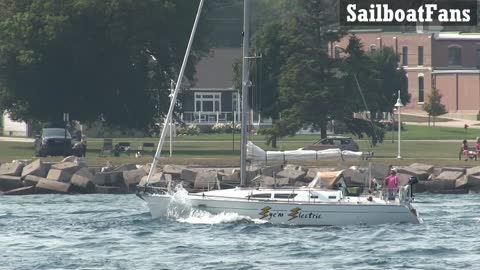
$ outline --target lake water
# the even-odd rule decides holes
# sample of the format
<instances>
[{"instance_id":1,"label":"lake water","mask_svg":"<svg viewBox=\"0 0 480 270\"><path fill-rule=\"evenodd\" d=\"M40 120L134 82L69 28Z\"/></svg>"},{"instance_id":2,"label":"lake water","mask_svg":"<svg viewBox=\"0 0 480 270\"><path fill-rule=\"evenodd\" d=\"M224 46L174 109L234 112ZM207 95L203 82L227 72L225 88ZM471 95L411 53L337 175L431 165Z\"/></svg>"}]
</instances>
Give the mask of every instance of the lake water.
<instances>
[{"instance_id":1,"label":"lake water","mask_svg":"<svg viewBox=\"0 0 480 270\"><path fill-rule=\"evenodd\" d=\"M476 195L418 195L416 205L426 223L420 225L404 224L365 226L325 227L296 227L259 224L234 215L200 215L178 220L152 220L146 206L136 195L96 195L39 195L14 197L0 196L0 269L210 269L480 269L480 197Z\"/></svg>"}]
</instances>

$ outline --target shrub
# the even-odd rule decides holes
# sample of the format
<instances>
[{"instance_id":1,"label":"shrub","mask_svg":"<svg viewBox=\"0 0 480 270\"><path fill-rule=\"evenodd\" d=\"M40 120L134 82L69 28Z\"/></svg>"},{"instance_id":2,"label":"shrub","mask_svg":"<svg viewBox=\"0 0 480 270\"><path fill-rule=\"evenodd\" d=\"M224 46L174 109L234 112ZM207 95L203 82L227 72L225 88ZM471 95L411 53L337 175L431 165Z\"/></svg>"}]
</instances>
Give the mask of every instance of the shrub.
<instances>
[{"instance_id":1,"label":"shrub","mask_svg":"<svg viewBox=\"0 0 480 270\"><path fill-rule=\"evenodd\" d=\"M232 123L234 122L231 122L227 123L216 123L216 124L212 126L212 132L217 133L230 133L234 132L235 133L239 133L241 128L240 124Z\"/></svg>"},{"instance_id":2,"label":"shrub","mask_svg":"<svg viewBox=\"0 0 480 270\"><path fill-rule=\"evenodd\" d=\"M190 126L186 126L178 128L177 129L176 131L178 135L198 135L200 132L200 128L194 125L188 125Z\"/></svg>"}]
</instances>

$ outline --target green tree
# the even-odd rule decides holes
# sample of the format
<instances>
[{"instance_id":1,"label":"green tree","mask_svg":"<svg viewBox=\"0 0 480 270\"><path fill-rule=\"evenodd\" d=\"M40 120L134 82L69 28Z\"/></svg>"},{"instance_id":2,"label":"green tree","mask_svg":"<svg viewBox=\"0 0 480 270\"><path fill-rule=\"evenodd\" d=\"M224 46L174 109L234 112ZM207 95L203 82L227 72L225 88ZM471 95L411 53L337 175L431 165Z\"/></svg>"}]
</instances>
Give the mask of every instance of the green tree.
<instances>
[{"instance_id":1,"label":"green tree","mask_svg":"<svg viewBox=\"0 0 480 270\"><path fill-rule=\"evenodd\" d=\"M435 117L438 116L445 114L448 112L446 109L445 105L441 103L442 96L439 92L434 86L430 94L427 98L427 102L424 104L423 109L428 113L429 117L429 126L430 124L430 119L432 116L433 122L433 126L435 126Z\"/></svg>"},{"instance_id":2,"label":"green tree","mask_svg":"<svg viewBox=\"0 0 480 270\"><path fill-rule=\"evenodd\" d=\"M398 54L397 56L391 47L384 47L372 52L365 52L362 42L355 35L351 35L349 39L349 43L344 52L345 56L342 66L342 70L345 74L344 81L344 96L349 97L345 102L344 109L336 113L337 117L345 122L350 132L360 137L365 135L371 139L373 145L383 141L384 133L383 125L375 121L377 113L384 112L391 112L396 101L398 90L401 90L401 98L404 103L408 103L410 99L407 89L405 72L402 68L398 68ZM367 121L353 117L353 113L369 111L371 119Z\"/></svg>"},{"instance_id":3,"label":"green tree","mask_svg":"<svg viewBox=\"0 0 480 270\"><path fill-rule=\"evenodd\" d=\"M93 121L102 117L109 124L126 127L145 128L154 123L167 111L169 103L168 91L170 79L177 76L198 5L198 1L182 0L175 1L161 0L106 0L102 1L84 0L67 0L63 1L49 0L26 0L14 2L13 14L0 22L0 108L8 110L14 119L50 121L61 120L63 112L69 112L72 119L83 121ZM201 23L185 76L192 78L195 64L207 48L205 22Z\"/></svg>"}]
</instances>

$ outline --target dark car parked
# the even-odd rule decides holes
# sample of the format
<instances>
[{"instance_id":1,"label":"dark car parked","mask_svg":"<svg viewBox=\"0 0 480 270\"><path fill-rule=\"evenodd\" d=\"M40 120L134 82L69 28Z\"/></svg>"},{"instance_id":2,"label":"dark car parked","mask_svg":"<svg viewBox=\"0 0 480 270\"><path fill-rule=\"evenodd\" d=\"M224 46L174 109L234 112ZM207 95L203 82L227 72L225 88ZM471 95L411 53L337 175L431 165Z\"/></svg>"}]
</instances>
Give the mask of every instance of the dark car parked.
<instances>
[{"instance_id":1,"label":"dark car parked","mask_svg":"<svg viewBox=\"0 0 480 270\"><path fill-rule=\"evenodd\" d=\"M352 138L339 136L332 136L327 138L321 139L313 144L304 147L303 150L317 150L315 151L330 149L334 148L338 148L342 150L357 151L359 151L359 147L358 145Z\"/></svg>"},{"instance_id":2,"label":"dark car parked","mask_svg":"<svg viewBox=\"0 0 480 270\"><path fill-rule=\"evenodd\" d=\"M72 137L68 131L66 135L66 142L65 139L65 130L62 128L43 128L41 134L36 136L34 144L35 150L36 155L41 157L50 156L62 156L67 155L67 156L72 154L72 146L73 144Z\"/></svg>"}]
</instances>

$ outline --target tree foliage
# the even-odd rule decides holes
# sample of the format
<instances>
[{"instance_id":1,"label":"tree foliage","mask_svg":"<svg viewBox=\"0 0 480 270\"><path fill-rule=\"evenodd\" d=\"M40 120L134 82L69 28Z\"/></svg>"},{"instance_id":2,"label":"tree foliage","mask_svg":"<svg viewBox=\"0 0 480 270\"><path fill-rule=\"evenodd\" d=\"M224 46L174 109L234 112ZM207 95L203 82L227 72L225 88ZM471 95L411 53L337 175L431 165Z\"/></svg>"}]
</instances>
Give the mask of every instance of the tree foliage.
<instances>
[{"instance_id":1,"label":"tree foliage","mask_svg":"<svg viewBox=\"0 0 480 270\"><path fill-rule=\"evenodd\" d=\"M429 117L433 117L433 124L435 127L435 117L438 116L445 114L448 112L446 109L445 105L441 103L442 96L443 95L438 92L440 91L434 87L433 86L432 91L428 97L427 98L427 102L424 104L423 109L428 113Z\"/></svg>"},{"instance_id":2,"label":"tree foliage","mask_svg":"<svg viewBox=\"0 0 480 270\"><path fill-rule=\"evenodd\" d=\"M153 123L168 110L169 101L168 92L169 80L176 77L181 63L198 5L198 1L182 0L173 1L163 0L104 0L100 1L86 0L67 0L63 1L49 0L26 0L20 1L0 0L0 6L8 6L10 11L0 14L3 18L0 23L0 108L8 110L14 119L52 121L61 120L63 112L69 112L72 120L93 121L101 116L108 123L121 126L144 128ZM185 76L192 78L195 64L206 48L205 26L200 26Z\"/></svg>"},{"instance_id":3,"label":"tree foliage","mask_svg":"<svg viewBox=\"0 0 480 270\"><path fill-rule=\"evenodd\" d=\"M265 25L257 33L254 40L255 49L262 57L261 72L265 72L262 83L263 99L260 108L262 115L270 117L274 120L273 127L262 131L267 136L267 142L275 142L276 138L295 134L303 125L321 131L321 136L325 138L328 120L344 121L350 132L360 136L366 135L371 138L373 143L383 140L383 130L381 126L364 120L353 118L354 113L369 110L373 116L377 112L391 111L396 100L394 94L401 90L402 100L407 104L410 98L407 91L405 71L398 67L398 57L391 48L386 47L373 52L365 52L359 39L354 36L350 37L348 47L343 50L341 59L331 58L328 53L327 45L340 38L346 33L336 23L334 8L338 1L321 0L323 1L304 0L298 1L297 12Z\"/></svg>"}]
</instances>

